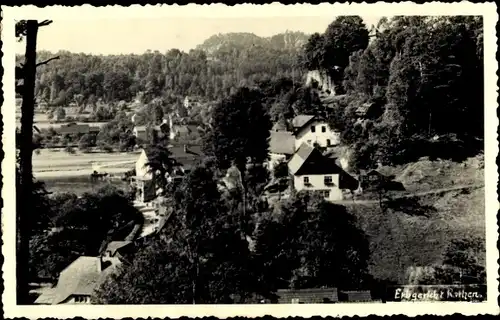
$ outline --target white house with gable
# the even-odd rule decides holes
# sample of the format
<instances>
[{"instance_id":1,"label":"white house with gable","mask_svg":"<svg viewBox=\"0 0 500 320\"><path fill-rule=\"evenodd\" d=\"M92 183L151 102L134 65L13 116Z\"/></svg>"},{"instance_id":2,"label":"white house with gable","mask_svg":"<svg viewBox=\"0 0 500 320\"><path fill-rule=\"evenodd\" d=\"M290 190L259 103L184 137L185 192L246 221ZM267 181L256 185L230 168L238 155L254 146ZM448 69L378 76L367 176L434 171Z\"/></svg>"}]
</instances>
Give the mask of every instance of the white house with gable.
<instances>
[{"instance_id":1,"label":"white house with gable","mask_svg":"<svg viewBox=\"0 0 500 320\"><path fill-rule=\"evenodd\" d=\"M327 121L318 117L310 115L299 115L294 118L292 123L293 125L295 137L295 149L297 150L303 143L307 143L312 146L316 144L322 147L332 147L338 145L340 142L340 132L330 127Z\"/></svg>"},{"instance_id":2,"label":"white house with gable","mask_svg":"<svg viewBox=\"0 0 500 320\"><path fill-rule=\"evenodd\" d=\"M294 190L299 191L305 190L308 191L317 191L321 193L326 200L333 201L343 200L344 190L356 190L359 184L357 180L345 172L341 167L337 165L334 158L327 157L323 156L319 150L307 143L302 143L288 163L289 172L293 177Z\"/></svg>"}]
</instances>

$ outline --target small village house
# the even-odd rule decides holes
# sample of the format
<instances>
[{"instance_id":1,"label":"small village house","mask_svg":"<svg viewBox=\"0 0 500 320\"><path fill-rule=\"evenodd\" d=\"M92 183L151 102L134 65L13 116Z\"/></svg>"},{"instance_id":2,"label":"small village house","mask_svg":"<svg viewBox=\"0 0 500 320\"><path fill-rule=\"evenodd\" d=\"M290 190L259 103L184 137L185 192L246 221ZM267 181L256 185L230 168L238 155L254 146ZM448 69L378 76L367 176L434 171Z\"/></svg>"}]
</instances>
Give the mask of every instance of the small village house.
<instances>
[{"instance_id":1,"label":"small village house","mask_svg":"<svg viewBox=\"0 0 500 320\"><path fill-rule=\"evenodd\" d=\"M146 126L135 126L133 130L133 135L135 136L137 140L147 141L147 130Z\"/></svg>"},{"instance_id":2,"label":"small village house","mask_svg":"<svg viewBox=\"0 0 500 320\"><path fill-rule=\"evenodd\" d=\"M130 254L133 250L134 248L133 243L134 242L125 240L126 241L112 241L107 244L105 249L103 253L106 257L114 257L120 259L120 261L122 261L126 260L126 256Z\"/></svg>"},{"instance_id":3,"label":"small village house","mask_svg":"<svg viewBox=\"0 0 500 320\"><path fill-rule=\"evenodd\" d=\"M274 167L281 161L286 161L291 158L295 151L295 138L291 132L285 131L272 131L270 135L269 146L269 158L267 162L268 170L273 171Z\"/></svg>"},{"instance_id":4,"label":"small village house","mask_svg":"<svg viewBox=\"0 0 500 320\"><path fill-rule=\"evenodd\" d=\"M305 142L311 145L317 145L324 148L336 146L340 143L340 133L329 126L329 124L322 118L310 115L298 115L292 121L295 137L295 148L297 149Z\"/></svg>"},{"instance_id":5,"label":"small village house","mask_svg":"<svg viewBox=\"0 0 500 320\"><path fill-rule=\"evenodd\" d=\"M78 134L76 135L91 134L96 134L100 131L100 127L96 126L91 126L87 124L69 123L67 124L61 125L58 130L57 130L59 134L63 135L68 134L73 135Z\"/></svg>"},{"instance_id":6,"label":"small village house","mask_svg":"<svg viewBox=\"0 0 500 320\"><path fill-rule=\"evenodd\" d=\"M313 288L309 289L281 289L277 290L276 295L277 298L273 302L280 304L314 304L331 303L335 303L339 301L337 288Z\"/></svg>"},{"instance_id":7,"label":"small village house","mask_svg":"<svg viewBox=\"0 0 500 320\"><path fill-rule=\"evenodd\" d=\"M372 295L370 290L366 290L346 291L343 290L338 292L339 301L344 302L356 303L360 303L373 302L373 300Z\"/></svg>"},{"instance_id":8,"label":"small village house","mask_svg":"<svg viewBox=\"0 0 500 320\"><path fill-rule=\"evenodd\" d=\"M347 173L336 163L335 159L323 156L319 150L307 143L303 143L293 156L288 163L289 172L293 177L293 184L296 191L316 191L321 193L326 200L333 201L343 200L344 196L344 191L349 190L353 191L357 189L359 185L357 181Z\"/></svg>"},{"instance_id":9,"label":"small village house","mask_svg":"<svg viewBox=\"0 0 500 320\"><path fill-rule=\"evenodd\" d=\"M152 173L147 165L150 157L150 148L144 148L137 159L135 166L135 177L132 178L135 180L137 191L137 200L144 203L155 199L157 195L156 184L154 174ZM202 159L203 155L200 146L174 145L169 147L172 159L178 164L174 168L173 172L166 177L168 181L172 181L189 173L192 168Z\"/></svg>"},{"instance_id":10,"label":"small village house","mask_svg":"<svg viewBox=\"0 0 500 320\"><path fill-rule=\"evenodd\" d=\"M46 291L36 299L35 304L50 304L54 305L63 304L90 304L92 294L107 277L116 271L121 262L118 258L114 257L106 256L97 257L81 256L73 262L61 272L56 287Z\"/></svg>"},{"instance_id":11,"label":"small village house","mask_svg":"<svg viewBox=\"0 0 500 320\"><path fill-rule=\"evenodd\" d=\"M187 109L188 113L193 107L198 106L202 103L202 99L200 97L190 96L186 96L183 102L183 106Z\"/></svg>"},{"instance_id":12,"label":"small village house","mask_svg":"<svg viewBox=\"0 0 500 320\"><path fill-rule=\"evenodd\" d=\"M135 172L136 174L134 178L137 190L137 199L141 202L148 202L152 200L156 197L156 191L153 176L147 164L149 162L148 153L144 148L138 158L135 165Z\"/></svg>"}]
</instances>

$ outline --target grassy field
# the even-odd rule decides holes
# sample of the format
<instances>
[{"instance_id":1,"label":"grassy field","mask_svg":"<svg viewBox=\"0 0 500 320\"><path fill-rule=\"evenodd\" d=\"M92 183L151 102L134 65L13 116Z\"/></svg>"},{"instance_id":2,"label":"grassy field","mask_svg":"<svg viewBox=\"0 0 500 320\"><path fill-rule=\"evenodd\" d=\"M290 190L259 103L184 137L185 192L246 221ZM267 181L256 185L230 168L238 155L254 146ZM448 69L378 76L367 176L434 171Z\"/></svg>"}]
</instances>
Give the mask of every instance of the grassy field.
<instances>
[{"instance_id":1,"label":"grassy field","mask_svg":"<svg viewBox=\"0 0 500 320\"><path fill-rule=\"evenodd\" d=\"M120 180L103 181L99 181L91 182L88 176L56 176L48 177L39 179L43 181L47 190L53 193L64 193L68 192L80 195L86 192L90 192L95 191L104 186L108 185L112 185L124 190L128 190L128 183Z\"/></svg>"},{"instance_id":2,"label":"grassy field","mask_svg":"<svg viewBox=\"0 0 500 320\"><path fill-rule=\"evenodd\" d=\"M442 263L442 256L445 249L452 239L467 239L473 237L485 239L485 196L483 184L484 172L481 163L481 156L468 160L466 165L444 161L429 162L425 160L410 164L402 168L395 168L401 172L395 175L401 177L407 190L418 191L435 187L445 187L449 184L457 183L470 185L475 184L479 187L428 195L405 201L383 212L378 204L356 204L346 205L350 211L356 216L360 227L365 231L369 239L371 252L370 271L374 277L406 284L408 280L408 271L410 267L425 266ZM408 174L410 170L429 173L425 175ZM484 264L485 253L477 259Z\"/></svg>"},{"instance_id":3,"label":"grassy field","mask_svg":"<svg viewBox=\"0 0 500 320\"><path fill-rule=\"evenodd\" d=\"M139 152L123 153L85 153L77 152L74 154L70 154L61 149L42 149L39 154L33 154L33 169L35 177L42 178L64 176L81 176L90 174L97 168L98 172L118 173L127 171L135 167L135 162L139 156Z\"/></svg>"},{"instance_id":4,"label":"grassy field","mask_svg":"<svg viewBox=\"0 0 500 320\"><path fill-rule=\"evenodd\" d=\"M41 130L50 128L51 127L55 129L59 128L60 127L65 124L67 124L63 122L59 123L50 123L51 120L48 119L47 114L43 113L35 113L34 118L34 124L37 128ZM107 123L105 122L75 122L78 124L87 124L91 126L97 126L101 127ZM20 128L20 113L16 113L16 126ZM67 114L67 116L75 117L78 116L85 116L83 115L71 114Z\"/></svg>"}]
</instances>

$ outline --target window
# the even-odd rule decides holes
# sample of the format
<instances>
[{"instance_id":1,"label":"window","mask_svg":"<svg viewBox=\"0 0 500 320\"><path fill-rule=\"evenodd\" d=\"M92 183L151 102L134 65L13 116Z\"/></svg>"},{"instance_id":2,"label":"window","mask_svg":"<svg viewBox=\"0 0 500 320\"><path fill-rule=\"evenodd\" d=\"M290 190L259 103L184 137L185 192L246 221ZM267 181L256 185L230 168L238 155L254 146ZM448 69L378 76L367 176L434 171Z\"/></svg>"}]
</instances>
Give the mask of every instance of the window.
<instances>
[{"instance_id":1,"label":"window","mask_svg":"<svg viewBox=\"0 0 500 320\"><path fill-rule=\"evenodd\" d=\"M322 130L323 133L326 132L326 126L322 126L321 130Z\"/></svg>"},{"instance_id":2,"label":"window","mask_svg":"<svg viewBox=\"0 0 500 320\"><path fill-rule=\"evenodd\" d=\"M332 185L333 183L333 181L332 176L325 176L324 179L324 184L327 185Z\"/></svg>"},{"instance_id":3,"label":"window","mask_svg":"<svg viewBox=\"0 0 500 320\"><path fill-rule=\"evenodd\" d=\"M320 190L319 192L321 196L325 198L329 198L330 196L330 191L328 190Z\"/></svg>"},{"instance_id":4,"label":"window","mask_svg":"<svg viewBox=\"0 0 500 320\"><path fill-rule=\"evenodd\" d=\"M311 140L307 140L307 143L310 144L311 144L312 141Z\"/></svg>"},{"instance_id":5,"label":"window","mask_svg":"<svg viewBox=\"0 0 500 320\"><path fill-rule=\"evenodd\" d=\"M311 126L311 132L313 132L314 134L315 130L315 126Z\"/></svg>"},{"instance_id":6,"label":"window","mask_svg":"<svg viewBox=\"0 0 500 320\"><path fill-rule=\"evenodd\" d=\"M331 146L331 141L332 140L328 139L325 141L327 142L327 146Z\"/></svg>"},{"instance_id":7,"label":"window","mask_svg":"<svg viewBox=\"0 0 500 320\"><path fill-rule=\"evenodd\" d=\"M78 303L83 303L87 302L88 298L85 296L75 296L75 302Z\"/></svg>"},{"instance_id":8,"label":"window","mask_svg":"<svg viewBox=\"0 0 500 320\"><path fill-rule=\"evenodd\" d=\"M300 302L298 298L292 298L291 301L292 304L299 304Z\"/></svg>"},{"instance_id":9,"label":"window","mask_svg":"<svg viewBox=\"0 0 500 320\"><path fill-rule=\"evenodd\" d=\"M309 185L310 184L309 179L309 177L303 177L303 181L304 185Z\"/></svg>"}]
</instances>

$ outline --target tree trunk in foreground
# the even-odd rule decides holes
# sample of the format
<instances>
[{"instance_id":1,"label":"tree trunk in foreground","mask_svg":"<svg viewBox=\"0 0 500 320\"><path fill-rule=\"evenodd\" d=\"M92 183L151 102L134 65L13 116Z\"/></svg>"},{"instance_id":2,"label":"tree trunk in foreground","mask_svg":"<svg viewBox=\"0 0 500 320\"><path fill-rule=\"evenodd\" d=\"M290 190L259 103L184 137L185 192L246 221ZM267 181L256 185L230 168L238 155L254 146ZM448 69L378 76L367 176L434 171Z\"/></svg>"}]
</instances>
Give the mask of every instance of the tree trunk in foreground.
<instances>
[{"instance_id":1,"label":"tree trunk in foreground","mask_svg":"<svg viewBox=\"0 0 500 320\"><path fill-rule=\"evenodd\" d=\"M35 85L36 63L36 45L38 28L39 26L37 20L28 20L26 27L26 42L25 63L23 69L24 80L22 93L21 120L21 127L19 148L20 172L20 200L17 204L17 239L18 243L16 276L17 280L17 304L29 304L29 243L31 231L29 215L35 213L30 210L31 197L33 186L32 164L33 142L32 144L33 130L33 123L35 99L34 95Z\"/></svg>"}]
</instances>

